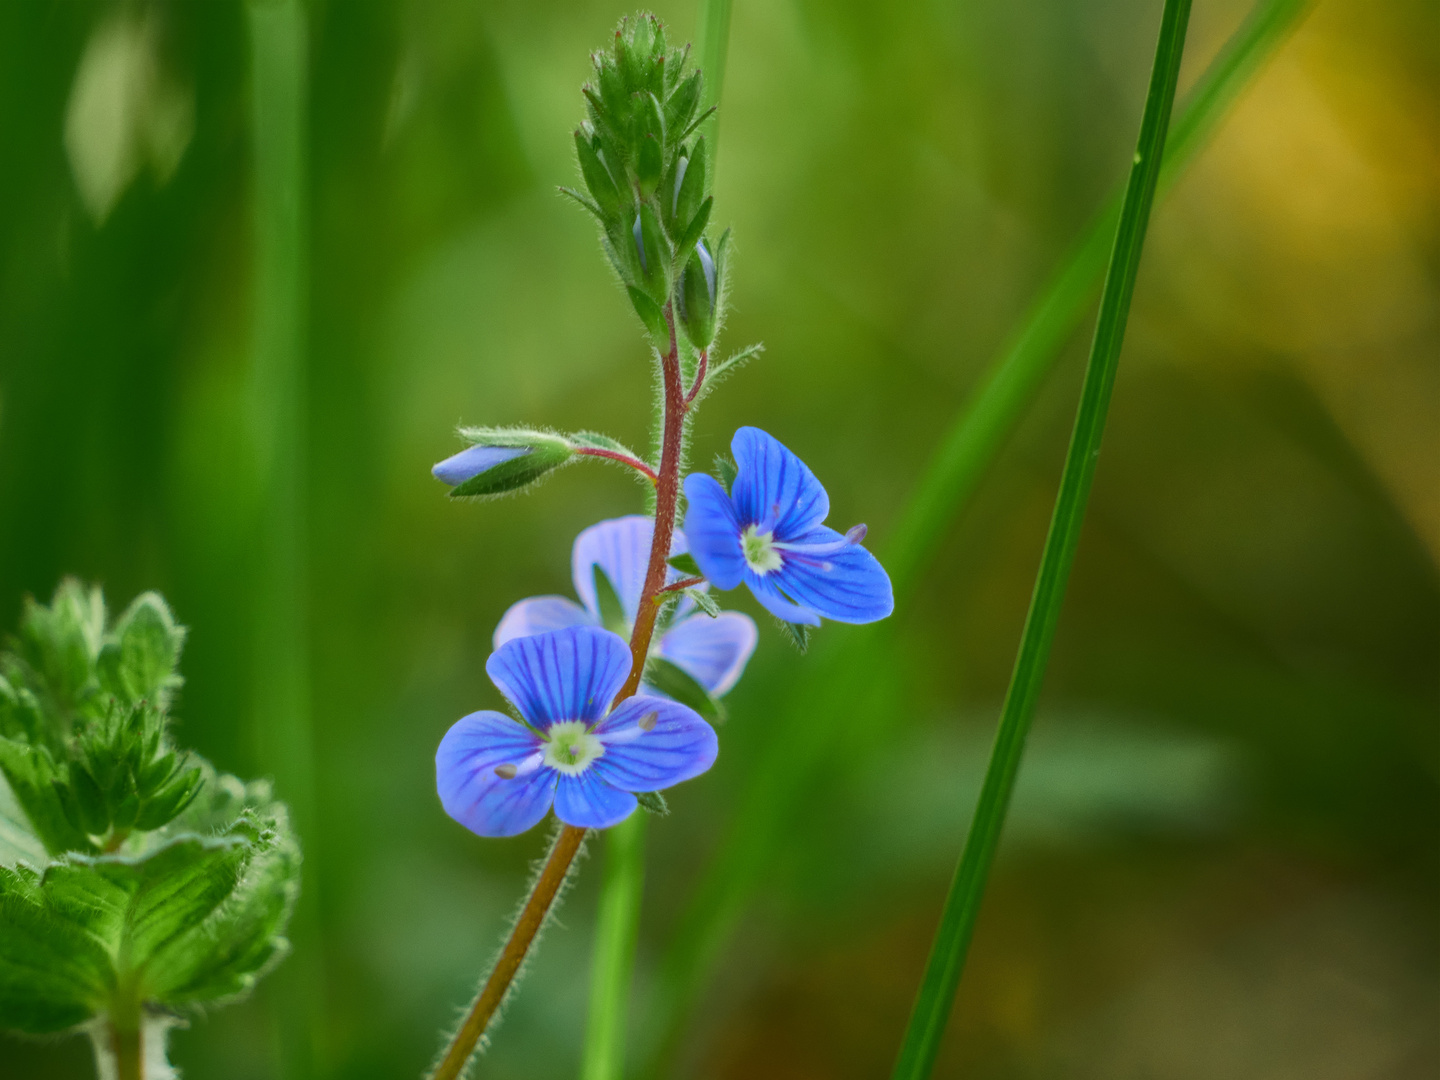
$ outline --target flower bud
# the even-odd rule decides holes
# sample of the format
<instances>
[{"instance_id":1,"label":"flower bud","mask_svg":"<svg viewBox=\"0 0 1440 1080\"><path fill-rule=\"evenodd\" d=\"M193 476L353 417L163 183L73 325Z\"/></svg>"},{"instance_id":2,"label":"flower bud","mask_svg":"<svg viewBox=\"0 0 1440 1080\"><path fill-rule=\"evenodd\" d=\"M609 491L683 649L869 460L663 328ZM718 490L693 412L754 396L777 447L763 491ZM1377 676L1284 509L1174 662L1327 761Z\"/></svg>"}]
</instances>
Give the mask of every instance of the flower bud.
<instances>
[{"instance_id":1,"label":"flower bud","mask_svg":"<svg viewBox=\"0 0 1440 1080\"><path fill-rule=\"evenodd\" d=\"M697 242L680 278L678 293L681 324L688 340L697 349L708 349L715 336L723 285L723 256L728 243L728 231L721 239L713 257L704 239Z\"/></svg>"},{"instance_id":2,"label":"flower bud","mask_svg":"<svg viewBox=\"0 0 1440 1080\"><path fill-rule=\"evenodd\" d=\"M452 488L451 497L495 496L518 490L535 482L554 469L567 463L575 454L568 440L550 433L520 429L472 429L461 429L460 436L473 443L470 447L436 464L431 473Z\"/></svg>"}]
</instances>

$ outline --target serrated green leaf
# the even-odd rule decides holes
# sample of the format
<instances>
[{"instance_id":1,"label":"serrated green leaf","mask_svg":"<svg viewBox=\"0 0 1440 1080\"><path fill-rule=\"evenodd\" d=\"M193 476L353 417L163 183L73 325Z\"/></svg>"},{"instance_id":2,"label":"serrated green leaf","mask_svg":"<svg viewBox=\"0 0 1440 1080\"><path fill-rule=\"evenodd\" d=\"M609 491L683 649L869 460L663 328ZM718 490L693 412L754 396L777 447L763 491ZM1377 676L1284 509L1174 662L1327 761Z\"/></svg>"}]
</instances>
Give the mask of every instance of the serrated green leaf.
<instances>
[{"instance_id":1,"label":"serrated green leaf","mask_svg":"<svg viewBox=\"0 0 1440 1080\"><path fill-rule=\"evenodd\" d=\"M69 820L55 789L55 781L62 779L47 748L0 738L0 769L16 802L23 811L31 830L51 855L59 855L67 851L91 851L94 847L84 832Z\"/></svg>"},{"instance_id":2,"label":"serrated green leaf","mask_svg":"<svg viewBox=\"0 0 1440 1080\"><path fill-rule=\"evenodd\" d=\"M21 863L37 868L43 867L48 860L48 854L43 842L33 829L27 816L11 790L4 774L0 771L0 867L13 867Z\"/></svg>"},{"instance_id":3,"label":"serrated green leaf","mask_svg":"<svg viewBox=\"0 0 1440 1080\"><path fill-rule=\"evenodd\" d=\"M727 716L724 706L715 698L692 676L677 665L661 657L653 656L646 664L644 682L674 700L691 708L713 724L723 723Z\"/></svg>"},{"instance_id":4,"label":"serrated green leaf","mask_svg":"<svg viewBox=\"0 0 1440 1080\"><path fill-rule=\"evenodd\" d=\"M100 653L97 664L101 688L129 705L148 700L163 710L182 681L176 672L187 629L177 623L162 597L151 591L137 597L122 616Z\"/></svg>"},{"instance_id":5,"label":"serrated green leaf","mask_svg":"<svg viewBox=\"0 0 1440 1080\"><path fill-rule=\"evenodd\" d=\"M694 558L688 553L680 553L667 560L668 564L686 577L700 577L704 576Z\"/></svg>"}]
</instances>

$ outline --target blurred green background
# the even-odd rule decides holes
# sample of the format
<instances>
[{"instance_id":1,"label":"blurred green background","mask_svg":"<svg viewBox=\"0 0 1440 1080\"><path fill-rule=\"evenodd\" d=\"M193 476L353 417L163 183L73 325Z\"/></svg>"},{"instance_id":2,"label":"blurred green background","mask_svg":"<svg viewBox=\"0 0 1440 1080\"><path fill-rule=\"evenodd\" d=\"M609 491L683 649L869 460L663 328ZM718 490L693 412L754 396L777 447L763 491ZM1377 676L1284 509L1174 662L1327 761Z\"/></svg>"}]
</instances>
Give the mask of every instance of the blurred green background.
<instances>
[{"instance_id":1,"label":"blurred green background","mask_svg":"<svg viewBox=\"0 0 1440 1080\"><path fill-rule=\"evenodd\" d=\"M1428 0L1320 0L1155 213L1088 522L1012 819L937 1076L1047 1078L1420 1080L1440 1070L1440 863L1440 16ZM481 841L444 817L433 791L433 750L450 722L499 698L482 671L494 623L516 598L569 590L569 544L584 525L641 509L639 489L614 469L574 467L522 501L453 505L428 473L461 421L597 428L644 446L650 414L647 355L584 214L561 199L588 58L626 9L590 2L336 0L308 5L305 350L293 546L302 649L287 652L312 724L315 787L298 952L251 1001L197 1020L173 1037L175 1062L205 1080L299 1076L284 1018L312 1015L316 1076L417 1077L494 950L545 835ZM114 605L158 587L191 627L178 737L232 772L279 772L262 736L274 642L275 512L260 476L269 401L255 391L255 254L251 39L245 4L12 0L0 12L0 625L69 572L103 582ZM801 454L828 485L838 527L865 520L878 551L965 394L1128 166L1160 11L1151 0L741 0L735 6L722 115L716 218L737 230L734 307L724 344L768 347L699 412L694 459L706 463L740 423L762 425ZM804 788L666 1067L697 1077L873 1078L889 1070L972 804L1023 618L1078 389L1087 325L951 530L871 673L888 734ZM657 970L806 663L763 618L760 650L731 702L718 766L653 823L632 1038L636 1072L656 1047ZM497 1034L483 1076L545 1079L576 1074L601 847L597 846ZM91 1076L86 1044L0 1042L0 1077ZM1196 0L1182 94L1247 12L1244 0ZM694 3L659 4L675 36L694 36Z\"/></svg>"}]
</instances>

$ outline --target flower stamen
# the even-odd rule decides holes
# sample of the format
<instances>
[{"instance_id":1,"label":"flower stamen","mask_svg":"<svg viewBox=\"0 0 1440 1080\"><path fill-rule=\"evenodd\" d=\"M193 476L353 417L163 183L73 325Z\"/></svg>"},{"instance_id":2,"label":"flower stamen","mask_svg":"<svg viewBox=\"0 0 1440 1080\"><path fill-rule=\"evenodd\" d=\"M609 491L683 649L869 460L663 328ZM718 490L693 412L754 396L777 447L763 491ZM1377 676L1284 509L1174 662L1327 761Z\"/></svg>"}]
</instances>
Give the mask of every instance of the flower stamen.
<instances>
[{"instance_id":1,"label":"flower stamen","mask_svg":"<svg viewBox=\"0 0 1440 1080\"><path fill-rule=\"evenodd\" d=\"M752 524L746 527L741 536L742 553L750 569L756 573L762 575L781 569L783 565L783 560L778 550L780 545L773 540L773 531L761 529L759 525Z\"/></svg>"}]
</instances>

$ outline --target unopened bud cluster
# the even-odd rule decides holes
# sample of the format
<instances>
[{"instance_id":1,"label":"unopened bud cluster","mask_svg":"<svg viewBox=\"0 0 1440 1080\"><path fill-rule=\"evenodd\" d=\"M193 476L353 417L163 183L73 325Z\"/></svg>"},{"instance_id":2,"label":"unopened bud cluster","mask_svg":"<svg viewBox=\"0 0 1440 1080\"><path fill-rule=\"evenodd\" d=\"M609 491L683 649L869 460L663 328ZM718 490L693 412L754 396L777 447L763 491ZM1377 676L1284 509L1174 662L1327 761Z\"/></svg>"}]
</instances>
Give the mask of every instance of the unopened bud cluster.
<instances>
[{"instance_id":1,"label":"unopened bud cluster","mask_svg":"<svg viewBox=\"0 0 1440 1080\"><path fill-rule=\"evenodd\" d=\"M639 16L622 21L610 50L594 53L595 81L583 87L588 117L575 132L577 155L587 194L570 192L596 216L603 228L605 252L626 286L635 309L658 344L668 346L667 304L685 338L699 351L713 342L722 307L728 231L714 242L706 234L713 202L710 172L704 138L694 133L711 110L701 111L702 72L685 72L689 49L667 49L663 27L653 16Z\"/></svg>"}]
</instances>

